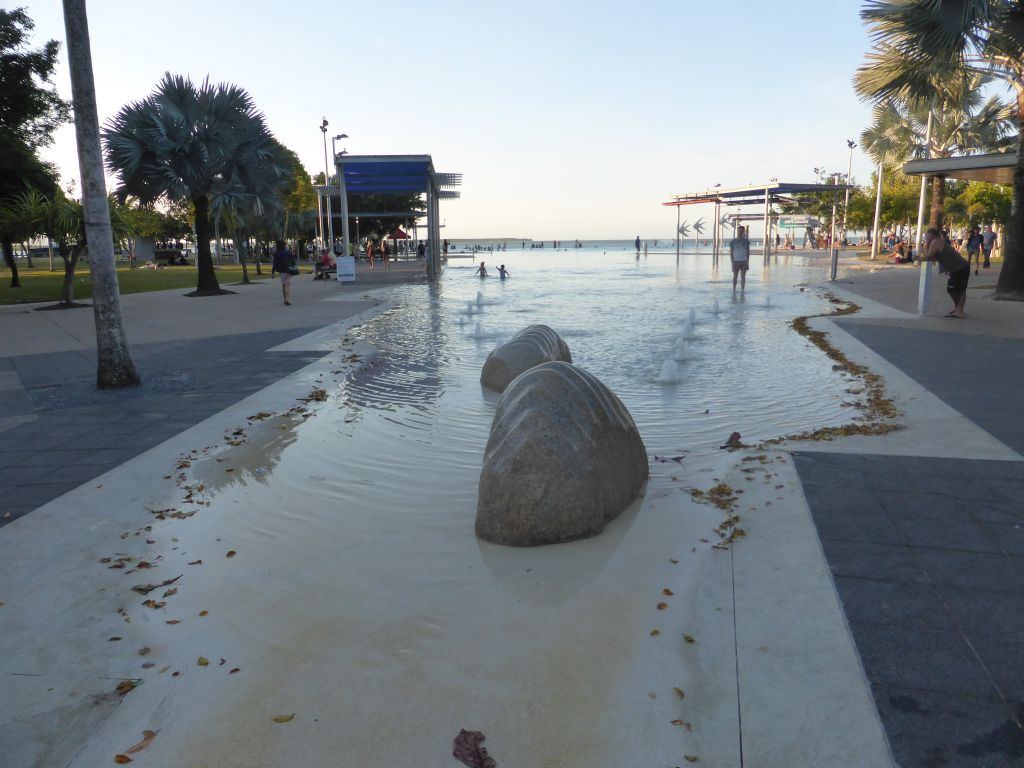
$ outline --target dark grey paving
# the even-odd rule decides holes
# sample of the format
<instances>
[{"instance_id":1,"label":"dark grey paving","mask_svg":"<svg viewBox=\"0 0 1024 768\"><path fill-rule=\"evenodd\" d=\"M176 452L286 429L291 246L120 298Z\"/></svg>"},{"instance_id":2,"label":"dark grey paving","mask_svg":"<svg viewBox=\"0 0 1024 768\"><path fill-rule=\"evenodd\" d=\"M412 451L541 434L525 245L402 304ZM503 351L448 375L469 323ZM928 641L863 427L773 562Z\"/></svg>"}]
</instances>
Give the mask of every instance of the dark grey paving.
<instances>
[{"instance_id":1,"label":"dark grey paving","mask_svg":"<svg viewBox=\"0 0 1024 768\"><path fill-rule=\"evenodd\" d=\"M311 327L174 342L133 346L133 355L143 380L141 387L110 392L95 389L95 361L92 355L74 352L22 356L1 360L2 370L16 370L24 388L21 397L38 418L0 432L0 525L6 524L155 446L322 356L314 352L266 352L271 348L315 329Z\"/></svg>"},{"instance_id":2,"label":"dark grey paving","mask_svg":"<svg viewBox=\"0 0 1024 768\"><path fill-rule=\"evenodd\" d=\"M1024 451L1024 410L1015 406L1018 398L1015 393L1006 390L1005 382L1024 382L1024 344L1022 340L876 325L863 322L843 322L845 330L891 362L957 410L1017 451Z\"/></svg>"},{"instance_id":3,"label":"dark grey paving","mask_svg":"<svg viewBox=\"0 0 1024 768\"><path fill-rule=\"evenodd\" d=\"M1024 766L1024 710L1024 655L1024 504L1013 494L1024 468L1021 462L811 453L797 453L794 458L842 605L896 757L901 766Z\"/></svg>"}]
</instances>

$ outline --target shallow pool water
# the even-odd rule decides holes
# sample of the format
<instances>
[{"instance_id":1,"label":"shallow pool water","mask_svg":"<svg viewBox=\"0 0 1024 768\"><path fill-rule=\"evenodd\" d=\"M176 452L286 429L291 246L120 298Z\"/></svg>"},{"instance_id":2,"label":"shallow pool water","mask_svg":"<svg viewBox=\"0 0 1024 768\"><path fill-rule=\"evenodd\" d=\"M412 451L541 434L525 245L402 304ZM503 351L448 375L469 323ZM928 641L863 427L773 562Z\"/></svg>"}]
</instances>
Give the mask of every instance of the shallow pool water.
<instances>
[{"instance_id":1,"label":"shallow pool water","mask_svg":"<svg viewBox=\"0 0 1024 768\"><path fill-rule=\"evenodd\" d=\"M800 257L750 273L746 293L733 298L728 274L709 269L709 257L658 254L636 260L631 253L506 253L509 280L475 278L470 260L452 260L438 285L391 288L392 308L344 334L380 350L373 364L348 375L320 371L329 395L310 418L274 417L246 426L245 443L196 459L189 474L203 483L211 504L181 527L183 556L222 560L225 547L239 552L217 578L196 584L186 596L211 613L202 653L228 655L247 672L222 688L201 690L203 706L181 716L180 728L189 734L184 753L214 762L247 754L280 761L291 748L346 755L346 765L446 764L452 738L462 727L486 731L495 754L514 765L627 765L641 752L658 764L676 764L682 751L721 756L735 750L735 667L725 649L732 648L727 558L709 548L721 511L691 502L687 487L708 487L731 470L718 446L737 430L748 443L849 419L841 403L845 383L820 352L787 327L794 316L827 310L827 301L794 285L819 276L825 265ZM491 348L532 322L549 324L567 340L576 363L593 372L623 400L638 425L653 464L647 493L596 538L561 545L519 550L478 541L473 532L479 471L498 395L480 389L479 371ZM268 714L296 711L321 724L272 741L262 726ZM679 714L672 685L681 685L693 701L693 734L670 724ZM685 662L677 638L697 627L708 642ZM779 481L746 477L747 501ZM654 456L687 457L680 463L654 461ZM672 593L667 611L655 606ZM227 743L222 733L245 734Z\"/></svg>"}]
</instances>

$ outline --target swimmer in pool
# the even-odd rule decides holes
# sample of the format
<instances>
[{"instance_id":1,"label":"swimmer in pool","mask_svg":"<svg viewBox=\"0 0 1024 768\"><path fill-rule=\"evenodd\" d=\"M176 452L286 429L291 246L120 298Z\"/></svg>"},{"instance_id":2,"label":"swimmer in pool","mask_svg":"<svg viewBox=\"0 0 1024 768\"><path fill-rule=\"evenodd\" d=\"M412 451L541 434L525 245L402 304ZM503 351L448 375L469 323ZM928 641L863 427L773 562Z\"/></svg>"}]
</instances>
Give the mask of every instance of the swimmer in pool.
<instances>
[{"instance_id":1,"label":"swimmer in pool","mask_svg":"<svg viewBox=\"0 0 1024 768\"><path fill-rule=\"evenodd\" d=\"M479 275L482 279L483 278L487 277L487 271L485 267L485 262L482 261L478 269L476 270L475 275Z\"/></svg>"},{"instance_id":2,"label":"swimmer in pool","mask_svg":"<svg viewBox=\"0 0 1024 768\"><path fill-rule=\"evenodd\" d=\"M509 276L509 273L504 264L499 266L498 270L500 278L503 280Z\"/></svg>"}]
</instances>

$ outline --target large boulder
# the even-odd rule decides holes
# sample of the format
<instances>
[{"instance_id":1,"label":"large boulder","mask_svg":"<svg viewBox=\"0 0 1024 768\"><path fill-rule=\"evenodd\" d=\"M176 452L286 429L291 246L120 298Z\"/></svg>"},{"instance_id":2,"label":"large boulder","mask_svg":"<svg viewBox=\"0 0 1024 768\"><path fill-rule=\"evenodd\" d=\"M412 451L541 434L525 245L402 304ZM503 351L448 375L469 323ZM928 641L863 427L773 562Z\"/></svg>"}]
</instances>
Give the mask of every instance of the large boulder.
<instances>
[{"instance_id":1,"label":"large boulder","mask_svg":"<svg viewBox=\"0 0 1024 768\"><path fill-rule=\"evenodd\" d=\"M492 351L485 362L481 372L481 383L491 389L502 392L520 374L533 367L546 362L556 361L573 362L567 345L557 332L545 325L530 325L519 332L506 343Z\"/></svg>"},{"instance_id":2,"label":"large boulder","mask_svg":"<svg viewBox=\"0 0 1024 768\"><path fill-rule=\"evenodd\" d=\"M620 400L593 375L566 362L549 362L531 368L513 381L498 403L485 453L479 486L476 532L481 539L506 545L531 546L564 542L596 535L635 500L649 474L647 452L632 418Z\"/></svg>"}]
</instances>

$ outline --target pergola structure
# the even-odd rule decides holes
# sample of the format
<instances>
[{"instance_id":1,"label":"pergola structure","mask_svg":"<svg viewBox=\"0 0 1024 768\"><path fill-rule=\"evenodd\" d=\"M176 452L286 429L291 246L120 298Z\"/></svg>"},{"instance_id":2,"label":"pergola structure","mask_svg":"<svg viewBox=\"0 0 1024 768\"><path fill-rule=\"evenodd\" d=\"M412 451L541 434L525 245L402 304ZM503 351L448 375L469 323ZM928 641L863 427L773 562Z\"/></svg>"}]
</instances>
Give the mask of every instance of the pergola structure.
<instances>
[{"instance_id":1,"label":"pergola structure","mask_svg":"<svg viewBox=\"0 0 1024 768\"><path fill-rule=\"evenodd\" d=\"M680 212L682 206L700 204L714 204L713 239L713 257L717 261L721 244L721 219L720 212L721 206L738 206L763 205L764 241L762 249L765 266L769 263L771 252L770 224L771 206L778 203L800 202L795 196L804 193L839 192L855 188L851 185L843 184L798 183L771 181L766 184L732 188L718 188L676 196L661 205L677 208L676 250L678 263L680 251ZM838 254L833 248L833 279ZM835 218L833 214L833 246L835 242Z\"/></svg>"},{"instance_id":2,"label":"pergola structure","mask_svg":"<svg viewBox=\"0 0 1024 768\"><path fill-rule=\"evenodd\" d=\"M461 193L453 188L461 185L462 173L441 173L434 170L431 155L350 155L343 152L335 155L334 161L338 184L320 188L331 194L338 194L341 202L343 253L348 256L350 243L349 226L348 193L377 194L425 194L425 210L421 212L413 211L388 211L372 212L375 217L425 215L427 220L429 256L427 267L430 278L434 279L441 274L442 258L439 227L439 200L444 199L457 199ZM367 215L364 211L357 215Z\"/></svg>"},{"instance_id":3,"label":"pergola structure","mask_svg":"<svg viewBox=\"0 0 1024 768\"><path fill-rule=\"evenodd\" d=\"M1013 184L1013 175L1018 159L1016 151L1001 153L993 153L969 156L921 159L908 162L903 167L904 174L922 176L940 176L946 178L979 181L1009 185ZM918 299L918 313L924 315L927 306L930 287L930 262L921 260ZM924 204L924 190L922 186L921 206ZM916 241L921 242L920 230Z\"/></svg>"}]
</instances>

